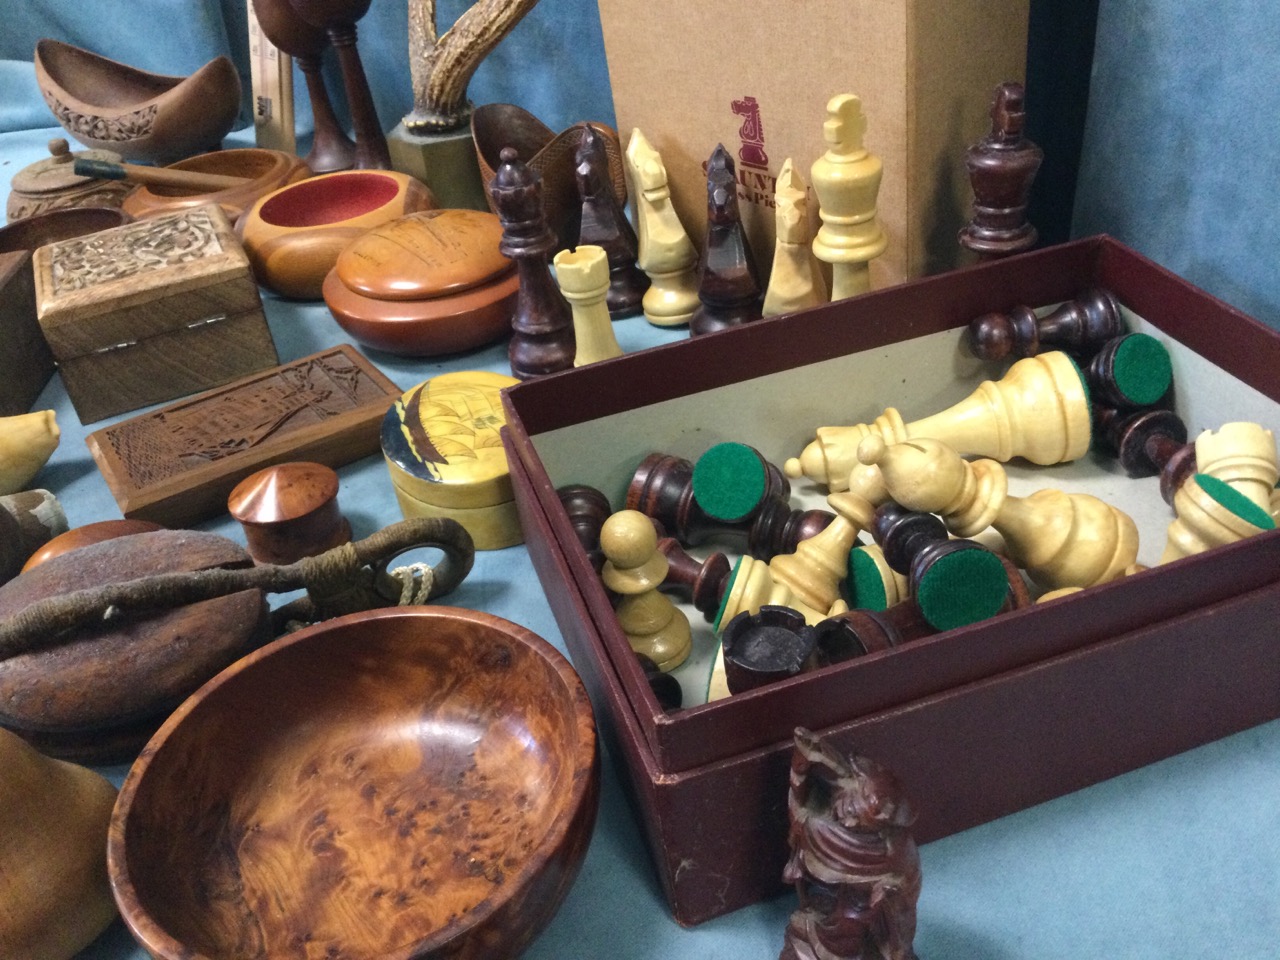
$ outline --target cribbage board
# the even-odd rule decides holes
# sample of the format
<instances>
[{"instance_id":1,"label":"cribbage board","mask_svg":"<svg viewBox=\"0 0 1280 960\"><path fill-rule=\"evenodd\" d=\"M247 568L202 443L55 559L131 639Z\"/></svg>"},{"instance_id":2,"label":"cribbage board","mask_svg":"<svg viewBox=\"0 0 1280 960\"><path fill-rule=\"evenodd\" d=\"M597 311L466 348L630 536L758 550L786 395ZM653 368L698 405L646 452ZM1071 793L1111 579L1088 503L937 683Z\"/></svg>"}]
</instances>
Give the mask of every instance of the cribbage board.
<instances>
[{"instance_id":1,"label":"cribbage board","mask_svg":"<svg viewBox=\"0 0 1280 960\"><path fill-rule=\"evenodd\" d=\"M340 345L91 433L85 440L124 516L150 520L172 527L189 525L225 510L227 495L241 479L266 466L292 460L309 460L336 467L378 451L381 418L403 391L348 345Z\"/></svg>"}]
</instances>

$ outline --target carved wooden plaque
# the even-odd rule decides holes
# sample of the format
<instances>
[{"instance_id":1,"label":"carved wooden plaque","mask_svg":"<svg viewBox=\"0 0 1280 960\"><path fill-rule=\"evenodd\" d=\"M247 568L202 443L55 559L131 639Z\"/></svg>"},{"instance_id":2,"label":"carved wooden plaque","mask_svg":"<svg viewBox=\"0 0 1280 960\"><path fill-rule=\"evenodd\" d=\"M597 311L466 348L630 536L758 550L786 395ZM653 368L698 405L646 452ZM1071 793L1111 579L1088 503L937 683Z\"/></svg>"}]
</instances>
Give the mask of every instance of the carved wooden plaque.
<instances>
[{"instance_id":1,"label":"carved wooden plaque","mask_svg":"<svg viewBox=\"0 0 1280 960\"><path fill-rule=\"evenodd\" d=\"M186 526L226 510L227 496L240 480L263 467L292 460L308 460L336 467L378 451L381 420L402 391L349 345L340 345L97 431L85 439L124 516L151 520L171 527Z\"/></svg>"}]
</instances>

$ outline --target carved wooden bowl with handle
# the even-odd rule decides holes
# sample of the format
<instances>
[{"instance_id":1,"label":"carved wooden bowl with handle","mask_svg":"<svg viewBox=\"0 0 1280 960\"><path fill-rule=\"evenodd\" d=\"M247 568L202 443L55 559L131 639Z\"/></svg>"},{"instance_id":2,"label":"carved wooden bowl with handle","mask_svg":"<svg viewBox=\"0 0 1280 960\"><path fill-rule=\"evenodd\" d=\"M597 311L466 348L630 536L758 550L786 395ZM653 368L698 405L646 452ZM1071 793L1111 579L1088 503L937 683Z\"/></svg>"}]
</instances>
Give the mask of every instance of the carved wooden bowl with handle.
<instances>
[{"instance_id":1,"label":"carved wooden bowl with handle","mask_svg":"<svg viewBox=\"0 0 1280 960\"><path fill-rule=\"evenodd\" d=\"M213 191L195 191L181 187L157 185L140 185L125 198L121 208L137 219L188 209L214 202L220 206L233 225L257 199L286 185L311 176L311 171L301 159L286 152L260 148L241 148L202 154L169 165L169 169L234 176L244 179L241 185Z\"/></svg>"},{"instance_id":2,"label":"carved wooden bowl with handle","mask_svg":"<svg viewBox=\"0 0 1280 960\"><path fill-rule=\"evenodd\" d=\"M122 786L108 840L108 866L118 904L133 935L155 958L349 958L514 958L550 920L575 877L589 843L598 804L598 758L591 707L579 679L564 657L534 633L491 615L448 606L390 608L337 618L286 636L233 664L183 703L144 749Z\"/></svg>"}]
</instances>

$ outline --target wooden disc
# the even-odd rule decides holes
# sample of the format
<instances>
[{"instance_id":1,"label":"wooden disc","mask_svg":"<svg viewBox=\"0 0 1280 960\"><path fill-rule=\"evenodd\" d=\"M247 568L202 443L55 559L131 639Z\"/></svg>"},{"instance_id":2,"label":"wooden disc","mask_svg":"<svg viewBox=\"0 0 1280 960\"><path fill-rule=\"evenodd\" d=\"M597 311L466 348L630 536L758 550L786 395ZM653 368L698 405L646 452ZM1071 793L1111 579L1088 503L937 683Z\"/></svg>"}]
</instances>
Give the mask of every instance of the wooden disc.
<instances>
[{"instance_id":1,"label":"wooden disc","mask_svg":"<svg viewBox=\"0 0 1280 960\"><path fill-rule=\"evenodd\" d=\"M265 637L266 605L261 591L251 590L191 605L122 617L105 624L81 630L66 643L0 660L0 723L38 744L48 754L84 762L113 762L139 747L175 705ZM15 615L38 600L84 588L166 572L252 564L250 558L238 544L211 533L165 530L132 535L92 544L52 558L0 588L0 619Z\"/></svg>"},{"instance_id":2,"label":"wooden disc","mask_svg":"<svg viewBox=\"0 0 1280 960\"><path fill-rule=\"evenodd\" d=\"M497 249L503 232L496 214L466 209L429 210L406 216L369 231L351 243L338 258L336 266L338 277L349 290L372 299L401 301L430 299L474 287L512 269L512 262Z\"/></svg>"}]
</instances>

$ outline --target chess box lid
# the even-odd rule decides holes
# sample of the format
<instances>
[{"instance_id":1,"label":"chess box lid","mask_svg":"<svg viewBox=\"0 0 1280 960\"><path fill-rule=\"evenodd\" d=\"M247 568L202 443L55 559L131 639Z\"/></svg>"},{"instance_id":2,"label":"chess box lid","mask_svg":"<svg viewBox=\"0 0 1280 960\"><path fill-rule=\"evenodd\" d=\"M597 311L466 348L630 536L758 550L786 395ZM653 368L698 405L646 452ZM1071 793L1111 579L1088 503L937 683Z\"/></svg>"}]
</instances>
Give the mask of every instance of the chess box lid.
<instances>
[{"instance_id":1,"label":"chess box lid","mask_svg":"<svg viewBox=\"0 0 1280 960\"><path fill-rule=\"evenodd\" d=\"M486 371L461 371L442 374L407 390L387 412L382 424L381 443L392 481L400 491L421 502L447 508L474 509L512 502L513 494L506 453L499 434L506 421L499 392L519 382L513 377Z\"/></svg>"},{"instance_id":2,"label":"chess box lid","mask_svg":"<svg viewBox=\"0 0 1280 960\"><path fill-rule=\"evenodd\" d=\"M39 320L46 339L59 361L128 343L136 344L153 337L253 313L262 314L260 298L243 251L220 207L208 205L122 226L85 236L59 241L37 249L33 262Z\"/></svg>"}]
</instances>

